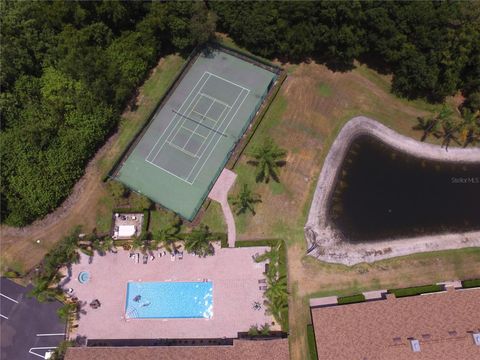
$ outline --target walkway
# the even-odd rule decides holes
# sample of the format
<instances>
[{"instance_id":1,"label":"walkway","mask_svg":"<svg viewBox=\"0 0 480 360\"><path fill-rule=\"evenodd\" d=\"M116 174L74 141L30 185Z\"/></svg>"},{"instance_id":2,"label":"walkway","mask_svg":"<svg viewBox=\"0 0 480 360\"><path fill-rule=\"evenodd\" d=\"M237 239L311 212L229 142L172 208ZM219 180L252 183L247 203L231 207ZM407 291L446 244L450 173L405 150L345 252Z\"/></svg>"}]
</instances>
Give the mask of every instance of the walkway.
<instances>
[{"instance_id":1,"label":"walkway","mask_svg":"<svg viewBox=\"0 0 480 360\"><path fill-rule=\"evenodd\" d=\"M233 172L227 169L223 169L223 170L213 187L209 195L209 198L220 203L221 205L228 231L228 241L229 247L235 247L236 237L236 229L233 214L228 203L228 192L232 187L236 179L237 175Z\"/></svg>"}]
</instances>

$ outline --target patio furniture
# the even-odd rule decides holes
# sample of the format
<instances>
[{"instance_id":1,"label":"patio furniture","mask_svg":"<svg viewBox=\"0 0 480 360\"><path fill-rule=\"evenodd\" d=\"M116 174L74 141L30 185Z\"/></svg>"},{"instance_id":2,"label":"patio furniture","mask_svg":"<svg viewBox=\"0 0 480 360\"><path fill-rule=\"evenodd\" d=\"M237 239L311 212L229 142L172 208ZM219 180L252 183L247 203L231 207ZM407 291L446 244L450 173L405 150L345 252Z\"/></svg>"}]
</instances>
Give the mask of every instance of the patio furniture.
<instances>
[{"instance_id":1,"label":"patio furniture","mask_svg":"<svg viewBox=\"0 0 480 360\"><path fill-rule=\"evenodd\" d=\"M181 260L183 259L183 252L180 252L178 257L180 261Z\"/></svg>"},{"instance_id":2,"label":"patio furniture","mask_svg":"<svg viewBox=\"0 0 480 360\"><path fill-rule=\"evenodd\" d=\"M173 253L171 256L171 261L175 261L175 257L176 257Z\"/></svg>"},{"instance_id":3,"label":"patio furniture","mask_svg":"<svg viewBox=\"0 0 480 360\"><path fill-rule=\"evenodd\" d=\"M259 290L263 291L267 290L267 286L259 286Z\"/></svg>"},{"instance_id":4,"label":"patio furniture","mask_svg":"<svg viewBox=\"0 0 480 360\"><path fill-rule=\"evenodd\" d=\"M148 260L148 256L149 255L145 254L143 256L143 264L147 264Z\"/></svg>"},{"instance_id":5,"label":"patio furniture","mask_svg":"<svg viewBox=\"0 0 480 360\"><path fill-rule=\"evenodd\" d=\"M89 305L92 309L96 309L100 307L101 305L100 301L97 299L93 300Z\"/></svg>"},{"instance_id":6,"label":"patio furniture","mask_svg":"<svg viewBox=\"0 0 480 360\"><path fill-rule=\"evenodd\" d=\"M265 284L266 283L266 279L259 279L258 282L258 284Z\"/></svg>"}]
</instances>

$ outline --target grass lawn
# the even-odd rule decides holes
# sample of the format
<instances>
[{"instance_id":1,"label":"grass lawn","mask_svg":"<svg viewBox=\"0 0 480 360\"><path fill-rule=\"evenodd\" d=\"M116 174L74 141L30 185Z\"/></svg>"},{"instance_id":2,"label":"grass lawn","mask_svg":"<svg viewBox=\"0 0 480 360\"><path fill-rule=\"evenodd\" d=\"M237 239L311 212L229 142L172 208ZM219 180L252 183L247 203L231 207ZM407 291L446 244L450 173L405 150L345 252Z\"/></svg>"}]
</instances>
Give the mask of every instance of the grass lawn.
<instances>
[{"instance_id":1,"label":"grass lawn","mask_svg":"<svg viewBox=\"0 0 480 360\"><path fill-rule=\"evenodd\" d=\"M293 359L304 359L309 357L305 325L311 321L308 303L309 297L333 295L346 296L369 290L406 287L433 283L438 281L476 276L480 275L480 249L466 249L436 253L419 254L379 262L371 265L363 264L352 267L323 263L305 255L305 244L303 228L322 163L332 143L346 121L355 116L366 115L405 135L418 139L421 133L411 130L418 116L427 116L440 110L441 106L429 104L420 100L411 101L398 98L390 93L390 77L378 74L364 65L357 64L357 68L347 73L335 73L320 65L313 63L287 66L288 77L234 169L238 176L232 195L237 194L242 184L247 183L253 191L261 195L262 203L256 205L256 215L244 214L235 217L238 239L245 239L284 238L288 246L288 266L290 301L290 350ZM288 150L287 165L280 172L281 183L257 184L255 180L255 168L247 164L248 152L267 137L272 137L278 145ZM453 99L448 99L447 103L453 106ZM427 139L435 144L436 139Z\"/></svg>"}]
</instances>

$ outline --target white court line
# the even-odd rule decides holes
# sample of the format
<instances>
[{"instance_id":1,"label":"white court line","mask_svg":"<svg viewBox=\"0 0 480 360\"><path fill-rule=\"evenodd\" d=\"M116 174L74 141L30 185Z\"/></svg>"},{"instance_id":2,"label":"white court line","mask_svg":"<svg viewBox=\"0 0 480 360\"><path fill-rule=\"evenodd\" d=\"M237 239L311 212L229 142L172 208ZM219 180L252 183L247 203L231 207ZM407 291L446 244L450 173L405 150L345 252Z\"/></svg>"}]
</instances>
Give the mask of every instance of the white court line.
<instances>
[{"instance_id":1,"label":"white court line","mask_svg":"<svg viewBox=\"0 0 480 360\"><path fill-rule=\"evenodd\" d=\"M181 116L182 120L181 119L181 124L178 128L175 134L172 137L171 135L175 128L177 128L178 124L175 124L174 127L168 136L166 140L167 142L172 143L178 134L181 128L185 126L183 126L186 122L188 120ZM195 108L202 97L197 95L200 93L196 93L194 99L197 99L195 103L191 109ZM152 161L154 161L158 154L162 148L162 146L160 149L153 158ZM187 117L191 116L191 110L190 112L187 116L186 114L183 116ZM189 105L186 110L188 111L192 102L193 102L193 98L192 101ZM175 114L175 116L179 116L181 115ZM178 145L177 145L177 146L181 147ZM171 140L168 139L170 138Z\"/></svg>"},{"instance_id":2,"label":"white court line","mask_svg":"<svg viewBox=\"0 0 480 360\"><path fill-rule=\"evenodd\" d=\"M18 304L18 301L2 293L0 293L0 297L1 296L17 304Z\"/></svg>"},{"instance_id":3,"label":"white court line","mask_svg":"<svg viewBox=\"0 0 480 360\"><path fill-rule=\"evenodd\" d=\"M202 152L199 157L200 157L198 161L193 165L187 177L187 181L189 180L188 179L191 175L193 171L196 167L200 161L209 145L212 143L213 139L218 132L221 132L217 129L220 129L230 113L232 111L233 107L231 107L224 117L220 123L220 125L216 128L216 132L210 137L209 142L208 142L206 147L204 147ZM233 105L236 103L243 91L244 90L241 90L234 102ZM190 185L194 183L194 180L190 183L189 181ZM220 135L219 138L221 137Z\"/></svg>"},{"instance_id":4,"label":"white court line","mask_svg":"<svg viewBox=\"0 0 480 360\"><path fill-rule=\"evenodd\" d=\"M158 155L165 145L166 142L171 141L169 139L177 127L179 122L176 124L174 124L174 126L168 135L166 139L160 147L153 158L152 157L152 162L155 160ZM190 102L185 110L188 110L192 104L194 100L198 98L198 99L194 106L196 106L196 105L201 98L201 95L199 98L198 96L210 77L210 75L209 74L207 78L205 81L193 98L192 98ZM176 112L169 124L168 128L170 125L178 115ZM182 102L182 105L179 110L180 113L184 113L181 110L184 104ZM172 138L172 141L178 133L179 128ZM186 121L186 119L183 119L182 126ZM163 133L162 136L163 138Z\"/></svg>"},{"instance_id":5,"label":"white court line","mask_svg":"<svg viewBox=\"0 0 480 360\"><path fill-rule=\"evenodd\" d=\"M169 143L168 145L190 156L190 157L197 158L197 156L191 152L173 143Z\"/></svg>"},{"instance_id":6,"label":"white court line","mask_svg":"<svg viewBox=\"0 0 480 360\"><path fill-rule=\"evenodd\" d=\"M150 152L145 159L146 161L155 148L160 140L166 132L169 127L177 115L175 115L171 120L168 126L166 127L164 131L158 139L157 141L150 151ZM200 82L204 77L206 73L207 72L204 72L193 88L191 90L187 97L185 99L180 108L181 110L187 101L193 92ZM204 81L206 81L208 80L209 76L206 78L208 79ZM189 106L191 103L190 101L190 103Z\"/></svg>"},{"instance_id":7,"label":"white court line","mask_svg":"<svg viewBox=\"0 0 480 360\"><path fill-rule=\"evenodd\" d=\"M224 78L215 74L211 73L207 71L207 73L211 75L227 82L237 86L249 92L250 92L250 89L248 89L238 84Z\"/></svg>"},{"instance_id":8,"label":"white court line","mask_svg":"<svg viewBox=\"0 0 480 360\"><path fill-rule=\"evenodd\" d=\"M250 90L231 81L209 72L204 72L201 78L190 92L187 98L182 104L179 110L183 108L187 100L191 95L193 91L205 74L209 75L187 107L187 109L190 108L191 104L199 94L204 95L201 91L206 85L211 75L242 89L236 99L232 106L228 105L229 110L220 124L216 129L218 131L227 119L234 105L243 92L244 89L247 93L233 115L230 119L225 129L228 128L245 100L249 96ZM193 171L197 166L201 159L200 157L192 167L188 176L186 179L181 177L162 167L157 165L152 162L158 155L166 142L163 143L151 161L148 159L160 140L165 134L176 116L174 116L167 127L150 152L145 161L175 177L191 185L195 182L203 168L218 144L221 137L218 137L216 142L212 149L195 176L192 182L186 180L191 176ZM202 157L214 137L214 133L207 145L203 150L201 155ZM176 127L175 125L166 139L170 138ZM221 100L215 99L217 102L221 103ZM190 114L192 113L193 109L192 107ZM221 116L222 116L224 111L223 110Z\"/></svg>"},{"instance_id":9,"label":"white court line","mask_svg":"<svg viewBox=\"0 0 480 360\"><path fill-rule=\"evenodd\" d=\"M220 123L220 124L216 129L219 133L220 131L219 130L227 119L234 106L237 102L243 92L243 90L241 90L234 102L233 105L226 114L225 116ZM214 138L214 136L212 136L209 141L207 145L203 150L202 155L201 153L200 158L202 158L205 152L208 147L212 142ZM190 171L187 177L187 180L192 174L192 173L198 164L200 160L195 163L195 164ZM215 145L212 149L211 152L216 146L216 145L221 137L222 136L219 136ZM230 123L232 119L231 117L230 120L225 129L227 128ZM197 176L198 176L198 172L194 180L193 179L192 184L194 183Z\"/></svg>"},{"instance_id":10,"label":"white court line","mask_svg":"<svg viewBox=\"0 0 480 360\"><path fill-rule=\"evenodd\" d=\"M210 99L211 100L219 103L227 107L231 108L233 106L231 105L226 103L220 100L209 95L204 93L199 93L203 96Z\"/></svg>"},{"instance_id":11,"label":"white court line","mask_svg":"<svg viewBox=\"0 0 480 360\"><path fill-rule=\"evenodd\" d=\"M43 359L45 359L45 356L43 355L41 355L35 352L32 351L35 350L53 350L57 348L57 346L53 346L51 347L38 347L30 348L29 351L30 354L35 355ZM46 351L45 352L46 354Z\"/></svg>"},{"instance_id":12,"label":"white court line","mask_svg":"<svg viewBox=\"0 0 480 360\"><path fill-rule=\"evenodd\" d=\"M63 333L39 333L41 334L36 334L37 337L54 336L64 336L67 334Z\"/></svg>"},{"instance_id":13,"label":"white court line","mask_svg":"<svg viewBox=\"0 0 480 360\"><path fill-rule=\"evenodd\" d=\"M220 139L220 136L217 140L217 141L204 162L199 170L196 175L192 182L192 184L195 182L198 176L202 170L204 166L207 162L217 145ZM246 95L239 106L238 107L234 114L231 118L225 129L225 130L228 128L232 121L235 117L238 111L241 107L243 104L243 103L248 96L250 91L248 89Z\"/></svg>"},{"instance_id":14,"label":"white court line","mask_svg":"<svg viewBox=\"0 0 480 360\"><path fill-rule=\"evenodd\" d=\"M8 320L8 317L2 314L0 314L0 317Z\"/></svg>"},{"instance_id":15,"label":"white court line","mask_svg":"<svg viewBox=\"0 0 480 360\"><path fill-rule=\"evenodd\" d=\"M199 133L193 131L193 130L183 126L181 127L188 131L192 133L193 134L197 135L203 138L205 138L207 137Z\"/></svg>"},{"instance_id":16,"label":"white court line","mask_svg":"<svg viewBox=\"0 0 480 360\"><path fill-rule=\"evenodd\" d=\"M201 145L196 153L197 156L201 149L202 150L202 154L198 157L201 157L205 151L205 148L203 148L203 144L204 146L206 139ZM227 108L228 107L224 107L219 117L219 121L222 118L223 114ZM210 135L213 135L210 138L210 139L213 138L213 137L217 131L217 130ZM210 141L209 142L210 144Z\"/></svg>"},{"instance_id":17,"label":"white court line","mask_svg":"<svg viewBox=\"0 0 480 360\"><path fill-rule=\"evenodd\" d=\"M193 184L189 182L183 178L182 178L166 169L165 169L162 167L157 165L150 161L145 159L145 161L154 166L158 168L179 179L180 180L185 182L189 184L190 185L192 185Z\"/></svg>"},{"instance_id":18,"label":"white court line","mask_svg":"<svg viewBox=\"0 0 480 360\"><path fill-rule=\"evenodd\" d=\"M201 124L197 123L196 126L184 146L184 148L185 150L194 133L196 133L196 131L200 125ZM206 115L210 110L213 105L214 105L215 101L216 100L213 100L208 108L206 112ZM206 118L204 116L202 120L200 123L203 124L203 120ZM192 112L192 110L190 113L191 116ZM204 140L205 142L205 139ZM202 143L203 145L203 142Z\"/></svg>"},{"instance_id":19,"label":"white court line","mask_svg":"<svg viewBox=\"0 0 480 360\"><path fill-rule=\"evenodd\" d=\"M204 118L209 120L215 123L216 125L218 122L218 120L215 120L208 116L202 114L196 111L192 111L195 113L200 116L203 116ZM221 116L226 108L230 108L230 106L224 106L224 109L220 115L218 119L222 118L221 117Z\"/></svg>"}]
</instances>

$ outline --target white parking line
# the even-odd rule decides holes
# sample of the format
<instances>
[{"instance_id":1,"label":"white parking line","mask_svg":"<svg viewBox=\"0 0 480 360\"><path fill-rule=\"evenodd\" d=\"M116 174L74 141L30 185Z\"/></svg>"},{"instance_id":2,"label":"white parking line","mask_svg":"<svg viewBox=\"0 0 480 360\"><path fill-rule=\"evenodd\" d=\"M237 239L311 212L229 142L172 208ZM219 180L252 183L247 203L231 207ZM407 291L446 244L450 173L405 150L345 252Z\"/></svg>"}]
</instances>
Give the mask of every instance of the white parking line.
<instances>
[{"instance_id":1,"label":"white parking line","mask_svg":"<svg viewBox=\"0 0 480 360\"><path fill-rule=\"evenodd\" d=\"M53 350L57 348L56 346L51 346L53 347L37 347L31 348L29 349L29 353L37 356L43 359L45 359L45 355L42 355L35 352L32 350ZM46 354L46 351L45 352Z\"/></svg>"},{"instance_id":2,"label":"white parking line","mask_svg":"<svg viewBox=\"0 0 480 360\"><path fill-rule=\"evenodd\" d=\"M8 317L3 315L4 314L0 314L0 317L8 320Z\"/></svg>"},{"instance_id":3,"label":"white parking line","mask_svg":"<svg viewBox=\"0 0 480 360\"><path fill-rule=\"evenodd\" d=\"M18 301L2 293L0 293L0 297L1 296L17 304L18 304Z\"/></svg>"},{"instance_id":4,"label":"white parking line","mask_svg":"<svg viewBox=\"0 0 480 360\"><path fill-rule=\"evenodd\" d=\"M37 337L48 336L65 336L65 333L39 333L41 334L36 334Z\"/></svg>"}]
</instances>

